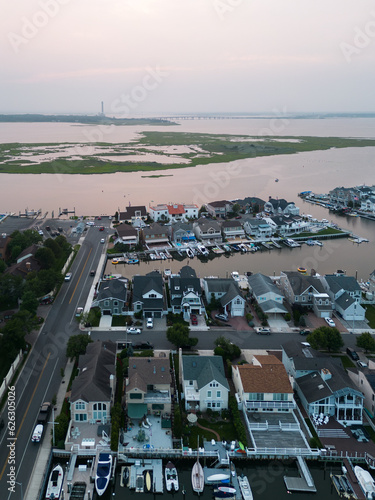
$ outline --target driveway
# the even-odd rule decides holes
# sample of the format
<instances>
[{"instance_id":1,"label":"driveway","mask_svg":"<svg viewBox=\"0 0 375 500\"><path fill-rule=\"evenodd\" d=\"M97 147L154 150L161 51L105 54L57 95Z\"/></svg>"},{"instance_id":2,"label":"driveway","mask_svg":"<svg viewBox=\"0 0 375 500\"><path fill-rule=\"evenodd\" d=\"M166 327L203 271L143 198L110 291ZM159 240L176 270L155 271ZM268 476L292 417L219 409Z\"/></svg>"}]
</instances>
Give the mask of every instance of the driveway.
<instances>
[{"instance_id":1,"label":"driveway","mask_svg":"<svg viewBox=\"0 0 375 500\"><path fill-rule=\"evenodd\" d=\"M110 328L112 325L112 316L110 315L102 315L100 321L99 327L102 328Z\"/></svg>"}]
</instances>

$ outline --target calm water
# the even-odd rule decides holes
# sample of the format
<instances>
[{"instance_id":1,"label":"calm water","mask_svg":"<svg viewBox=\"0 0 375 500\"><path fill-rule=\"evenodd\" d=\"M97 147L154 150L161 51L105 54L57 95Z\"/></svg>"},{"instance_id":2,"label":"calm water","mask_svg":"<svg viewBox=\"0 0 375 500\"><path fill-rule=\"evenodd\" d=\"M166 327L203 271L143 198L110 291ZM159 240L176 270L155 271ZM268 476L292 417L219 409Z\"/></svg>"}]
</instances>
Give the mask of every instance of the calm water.
<instances>
[{"instance_id":1,"label":"calm water","mask_svg":"<svg viewBox=\"0 0 375 500\"><path fill-rule=\"evenodd\" d=\"M206 201L218 199L257 196L267 200L269 196L295 201L303 213L308 213L319 218L333 219L359 236L368 238L370 243L357 246L343 239L325 244L324 248L308 247L291 251L287 249L252 255L236 255L229 259L220 257L205 265L194 259L194 266L200 276L213 275L223 276L232 271L259 271L270 274L302 266L315 269L321 273L332 272L339 268L346 269L351 275L358 271L358 277L366 279L375 267L374 223L354 218L335 218L324 209L304 202L298 198L297 193L303 191L327 192L338 185L350 186L365 183L369 185L375 183L373 168L375 148L351 148L242 160L227 164L217 164L159 172L169 177L143 178L144 173L119 173L107 175L23 175L1 174L1 191L0 212L12 211L17 213L26 209L42 209L43 213L58 212L59 208L75 208L78 215L112 214L128 205L170 202L193 202L200 206ZM322 136L375 137L375 119L341 119L272 121L272 119L222 120L181 120L181 126L168 127L168 130L258 135L273 127L276 135L317 135ZM97 140L108 142L124 142L132 140L143 130L162 130L158 127L94 127L56 123L40 124L2 124L0 126L0 142L87 142ZM132 268L132 272L141 272L162 266L159 262ZM174 262L164 265L177 271L181 264Z\"/></svg>"},{"instance_id":2,"label":"calm water","mask_svg":"<svg viewBox=\"0 0 375 500\"><path fill-rule=\"evenodd\" d=\"M289 500L292 498L296 500L300 500L310 498L311 494L307 493L293 493L292 497L287 492L283 478L285 474L289 476L297 475L297 469L294 461L284 462L275 459L275 461L253 462L249 462L245 465L236 464L238 474L245 473L248 477L252 488L254 500L263 499ZM318 498L331 499L339 498L334 488L332 487L329 475L331 470L335 473L340 473L340 469L336 466L332 470L330 464L324 471L324 464L310 462L309 467L318 491ZM185 462L175 463L179 472L180 490L178 493L163 493L169 497L177 499L184 498L181 491L183 485L186 490L186 494L185 499L190 500L200 498L203 500L212 500L212 487L206 487L203 493L200 497L192 491L190 477L191 469ZM119 474L117 474L116 485L102 497L105 500L115 497L117 499L124 500L130 497L142 499L151 498L152 494L140 494L126 488L120 487L120 481Z\"/></svg>"}]
</instances>

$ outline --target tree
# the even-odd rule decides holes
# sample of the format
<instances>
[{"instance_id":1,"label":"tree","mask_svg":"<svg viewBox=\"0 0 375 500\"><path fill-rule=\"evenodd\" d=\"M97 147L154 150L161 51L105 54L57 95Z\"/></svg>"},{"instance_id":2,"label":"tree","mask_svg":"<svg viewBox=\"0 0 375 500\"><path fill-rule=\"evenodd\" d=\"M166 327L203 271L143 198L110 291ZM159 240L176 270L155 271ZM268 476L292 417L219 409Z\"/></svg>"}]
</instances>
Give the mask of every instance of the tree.
<instances>
[{"instance_id":1,"label":"tree","mask_svg":"<svg viewBox=\"0 0 375 500\"><path fill-rule=\"evenodd\" d=\"M329 352L335 352L339 350L344 344L343 340L341 335L337 328L334 328L323 326L316 329L310 334L308 335L307 340L314 349L319 349L326 350Z\"/></svg>"},{"instance_id":2,"label":"tree","mask_svg":"<svg viewBox=\"0 0 375 500\"><path fill-rule=\"evenodd\" d=\"M21 300L22 300L20 307L21 310L25 310L28 311L34 315L35 315L39 304L34 293L31 291L25 291L22 296Z\"/></svg>"},{"instance_id":3,"label":"tree","mask_svg":"<svg viewBox=\"0 0 375 500\"><path fill-rule=\"evenodd\" d=\"M241 209L241 207L239 203L235 203L232 207L232 212L237 216L239 212Z\"/></svg>"},{"instance_id":4,"label":"tree","mask_svg":"<svg viewBox=\"0 0 375 500\"><path fill-rule=\"evenodd\" d=\"M356 341L356 345L364 349L365 349L366 354L368 351L375 351L375 340L372 335L368 332L365 332L358 336Z\"/></svg>"},{"instance_id":5,"label":"tree","mask_svg":"<svg viewBox=\"0 0 375 500\"><path fill-rule=\"evenodd\" d=\"M41 247L36 251L35 256L35 257L38 261L42 267L44 269L48 269L52 268L55 264L56 260L55 256L53 252L50 248L45 247Z\"/></svg>"},{"instance_id":6,"label":"tree","mask_svg":"<svg viewBox=\"0 0 375 500\"><path fill-rule=\"evenodd\" d=\"M232 360L239 357L241 354L241 350L238 346L234 344L228 339L223 336L219 336L214 342L216 347L213 354L222 356L224 360Z\"/></svg>"},{"instance_id":7,"label":"tree","mask_svg":"<svg viewBox=\"0 0 375 500\"><path fill-rule=\"evenodd\" d=\"M190 331L189 327L181 323L177 323L172 326L168 328L166 334L168 341L175 345L177 348L195 346L198 342L198 338L189 338L189 331Z\"/></svg>"},{"instance_id":8,"label":"tree","mask_svg":"<svg viewBox=\"0 0 375 500\"><path fill-rule=\"evenodd\" d=\"M69 338L67 345L66 357L71 358L77 357L82 354L85 354L87 346L92 340L88 334L79 334Z\"/></svg>"}]
</instances>

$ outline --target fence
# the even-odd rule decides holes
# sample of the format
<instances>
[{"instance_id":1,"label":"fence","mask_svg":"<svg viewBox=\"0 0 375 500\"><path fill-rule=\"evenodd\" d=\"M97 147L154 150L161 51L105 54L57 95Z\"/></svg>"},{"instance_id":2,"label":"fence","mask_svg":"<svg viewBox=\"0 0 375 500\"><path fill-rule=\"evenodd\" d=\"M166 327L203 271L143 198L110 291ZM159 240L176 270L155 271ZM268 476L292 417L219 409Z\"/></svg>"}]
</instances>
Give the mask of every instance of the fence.
<instances>
[{"instance_id":1,"label":"fence","mask_svg":"<svg viewBox=\"0 0 375 500\"><path fill-rule=\"evenodd\" d=\"M2 399L7 389L9 384L13 377L16 371L22 362L23 357L22 350L20 350L20 351L16 358L13 362L7 374L4 379L0 388L0 400Z\"/></svg>"}]
</instances>

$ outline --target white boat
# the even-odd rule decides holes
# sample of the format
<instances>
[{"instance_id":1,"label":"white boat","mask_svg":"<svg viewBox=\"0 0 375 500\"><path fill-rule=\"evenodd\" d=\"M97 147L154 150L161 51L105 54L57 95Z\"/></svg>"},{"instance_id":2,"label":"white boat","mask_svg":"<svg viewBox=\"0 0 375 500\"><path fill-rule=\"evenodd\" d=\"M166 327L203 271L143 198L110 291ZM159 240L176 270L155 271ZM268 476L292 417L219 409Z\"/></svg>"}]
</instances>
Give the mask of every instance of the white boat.
<instances>
[{"instance_id":1,"label":"white boat","mask_svg":"<svg viewBox=\"0 0 375 500\"><path fill-rule=\"evenodd\" d=\"M367 499L371 500L375 499L375 487L374 480L372 476L369 472L358 466L354 466L354 472L365 495Z\"/></svg>"},{"instance_id":2,"label":"white boat","mask_svg":"<svg viewBox=\"0 0 375 500\"><path fill-rule=\"evenodd\" d=\"M232 487L226 486L220 486L219 485L218 490L226 494L230 495L234 495L236 493L236 489Z\"/></svg>"},{"instance_id":3,"label":"white boat","mask_svg":"<svg viewBox=\"0 0 375 500\"><path fill-rule=\"evenodd\" d=\"M216 474L214 474L207 477L206 480L208 482L213 482L211 483L219 482L227 480L229 480L230 476L228 474L218 473Z\"/></svg>"},{"instance_id":4,"label":"white boat","mask_svg":"<svg viewBox=\"0 0 375 500\"><path fill-rule=\"evenodd\" d=\"M167 491L178 491L179 489L179 482L178 477L177 470L173 463L169 461L166 465L165 470L165 475L166 487Z\"/></svg>"},{"instance_id":5,"label":"white boat","mask_svg":"<svg viewBox=\"0 0 375 500\"><path fill-rule=\"evenodd\" d=\"M244 500L253 500L253 496L249 481L247 477L248 476L243 475L239 476L238 475L238 480L243 499Z\"/></svg>"},{"instance_id":6,"label":"white boat","mask_svg":"<svg viewBox=\"0 0 375 500\"><path fill-rule=\"evenodd\" d=\"M186 253L189 258L193 258L194 257L194 253L192 249L188 248L186 249Z\"/></svg>"},{"instance_id":7,"label":"white boat","mask_svg":"<svg viewBox=\"0 0 375 500\"><path fill-rule=\"evenodd\" d=\"M56 500L60 499L64 474L62 466L58 463L52 470L49 477L45 498L47 500Z\"/></svg>"},{"instance_id":8,"label":"white boat","mask_svg":"<svg viewBox=\"0 0 375 500\"><path fill-rule=\"evenodd\" d=\"M95 482L95 486L98 496L102 496L106 489L109 483L111 473L112 465L112 455L108 453L100 453L99 456L96 473Z\"/></svg>"},{"instance_id":9,"label":"white boat","mask_svg":"<svg viewBox=\"0 0 375 500\"><path fill-rule=\"evenodd\" d=\"M203 255L206 256L210 253L209 252L204 245L200 244L199 244L197 248L198 248L199 252Z\"/></svg>"},{"instance_id":10,"label":"white boat","mask_svg":"<svg viewBox=\"0 0 375 500\"><path fill-rule=\"evenodd\" d=\"M233 271L232 273L231 271L231 276L234 280L238 282L240 280L239 273L237 271Z\"/></svg>"}]
</instances>

